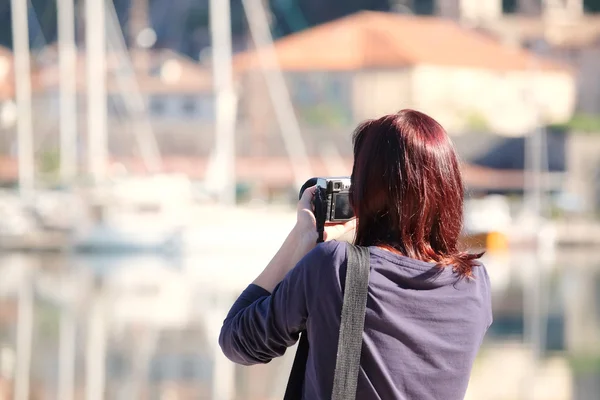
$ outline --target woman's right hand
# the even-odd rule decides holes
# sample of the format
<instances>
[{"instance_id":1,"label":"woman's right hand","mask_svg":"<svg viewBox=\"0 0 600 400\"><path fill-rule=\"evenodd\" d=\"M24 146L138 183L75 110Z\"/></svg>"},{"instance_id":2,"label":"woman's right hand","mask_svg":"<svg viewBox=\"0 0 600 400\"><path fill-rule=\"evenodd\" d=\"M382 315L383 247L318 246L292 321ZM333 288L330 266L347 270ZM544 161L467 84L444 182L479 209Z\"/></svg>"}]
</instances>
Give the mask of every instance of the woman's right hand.
<instances>
[{"instance_id":1,"label":"woman's right hand","mask_svg":"<svg viewBox=\"0 0 600 400\"><path fill-rule=\"evenodd\" d=\"M338 240L347 240L354 239L357 219L353 218L345 223L328 224L325 226L324 239L325 241Z\"/></svg>"}]
</instances>

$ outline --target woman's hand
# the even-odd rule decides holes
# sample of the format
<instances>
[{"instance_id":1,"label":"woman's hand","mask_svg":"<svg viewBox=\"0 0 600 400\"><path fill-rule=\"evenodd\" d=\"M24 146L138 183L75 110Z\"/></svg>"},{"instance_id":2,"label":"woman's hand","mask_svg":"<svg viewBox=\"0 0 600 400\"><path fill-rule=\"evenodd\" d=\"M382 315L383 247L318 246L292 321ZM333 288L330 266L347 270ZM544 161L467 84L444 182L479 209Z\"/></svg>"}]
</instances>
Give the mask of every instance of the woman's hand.
<instances>
[{"instance_id":1,"label":"woman's hand","mask_svg":"<svg viewBox=\"0 0 600 400\"><path fill-rule=\"evenodd\" d=\"M313 199L316 191L316 186L313 186L306 189L303 194L297 205L297 221L294 229L305 239L311 241L316 244L318 236L316 225L316 219L314 213Z\"/></svg>"},{"instance_id":2,"label":"woman's hand","mask_svg":"<svg viewBox=\"0 0 600 400\"><path fill-rule=\"evenodd\" d=\"M355 233L356 225L356 217L344 223L340 223L325 225L324 240L327 241L336 240L340 240L353 241Z\"/></svg>"},{"instance_id":3,"label":"woman's hand","mask_svg":"<svg viewBox=\"0 0 600 400\"><path fill-rule=\"evenodd\" d=\"M297 206L297 218L296 229L300 232L302 237L316 244L318 237L315 214L314 211L313 199L316 191L316 185L305 190ZM329 241L336 240L348 235L352 234L356 226L356 218L344 223L325 224L324 240Z\"/></svg>"}]
</instances>

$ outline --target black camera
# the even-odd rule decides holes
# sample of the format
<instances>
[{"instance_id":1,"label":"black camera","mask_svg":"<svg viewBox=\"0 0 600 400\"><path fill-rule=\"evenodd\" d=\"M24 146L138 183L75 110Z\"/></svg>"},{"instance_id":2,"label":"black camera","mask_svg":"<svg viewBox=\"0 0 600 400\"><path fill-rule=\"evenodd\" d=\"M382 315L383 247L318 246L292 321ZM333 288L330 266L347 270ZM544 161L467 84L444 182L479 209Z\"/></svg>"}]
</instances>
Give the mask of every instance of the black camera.
<instances>
[{"instance_id":1,"label":"black camera","mask_svg":"<svg viewBox=\"0 0 600 400\"><path fill-rule=\"evenodd\" d=\"M310 179L302 186L299 197L301 198L305 189L316 185L316 189L313 201L314 211L316 220L317 230L319 234L318 242L322 242L324 229L326 223L343 223L348 221L354 217L354 212L350 204L350 190L351 182L350 177L325 177L321 178L314 178Z\"/></svg>"}]
</instances>

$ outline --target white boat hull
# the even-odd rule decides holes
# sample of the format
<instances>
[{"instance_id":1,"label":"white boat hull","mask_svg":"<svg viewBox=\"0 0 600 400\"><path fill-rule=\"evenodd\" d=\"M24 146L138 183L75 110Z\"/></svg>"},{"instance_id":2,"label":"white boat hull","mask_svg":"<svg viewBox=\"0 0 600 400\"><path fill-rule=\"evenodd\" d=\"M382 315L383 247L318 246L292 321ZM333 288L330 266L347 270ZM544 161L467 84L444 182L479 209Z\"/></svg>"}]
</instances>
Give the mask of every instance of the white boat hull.
<instances>
[{"instance_id":1,"label":"white boat hull","mask_svg":"<svg viewBox=\"0 0 600 400\"><path fill-rule=\"evenodd\" d=\"M182 231L174 229L159 231L138 230L126 229L119 229L98 226L82 234L78 234L73 241L73 247L76 253L86 253L145 252L177 253L181 251L182 245Z\"/></svg>"}]
</instances>

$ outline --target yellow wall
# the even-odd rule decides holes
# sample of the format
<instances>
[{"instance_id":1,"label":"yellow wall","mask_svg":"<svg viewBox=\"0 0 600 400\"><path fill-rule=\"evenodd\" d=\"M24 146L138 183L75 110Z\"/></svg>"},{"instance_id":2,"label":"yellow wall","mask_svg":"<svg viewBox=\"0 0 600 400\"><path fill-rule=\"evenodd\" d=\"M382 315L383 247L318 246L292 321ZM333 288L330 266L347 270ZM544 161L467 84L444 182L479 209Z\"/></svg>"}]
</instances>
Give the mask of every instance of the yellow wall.
<instances>
[{"instance_id":1,"label":"yellow wall","mask_svg":"<svg viewBox=\"0 0 600 400\"><path fill-rule=\"evenodd\" d=\"M362 71L356 72L353 81L353 91L352 89L354 114L356 120L361 121L366 119L379 117L385 114L393 113L399 111L400 109L413 107L412 98L412 82L410 69L401 69L397 70L382 70Z\"/></svg>"},{"instance_id":2,"label":"yellow wall","mask_svg":"<svg viewBox=\"0 0 600 400\"><path fill-rule=\"evenodd\" d=\"M450 131L468 128L481 128L482 123L496 132L508 135L519 135L535 127L538 119L544 123L557 123L567 121L573 115L576 99L576 88L573 76L565 72L546 72L524 71L496 72L498 71L421 65L414 68L412 72L413 100L415 107L433 115Z\"/></svg>"},{"instance_id":3,"label":"yellow wall","mask_svg":"<svg viewBox=\"0 0 600 400\"><path fill-rule=\"evenodd\" d=\"M535 128L539 122L546 124L566 122L573 114L576 102L576 85L574 77L566 72L513 71L507 72L488 70L427 65L407 68L362 70L354 72L324 72L288 73L288 87L294 100L298 97L294 90L301 90L301 86L290 84L303 78L315 93L315 99L309 106L326 114L329 103L318 104L326 97L329 89L322 83L335 80L340 89L339 98L331 100L347 111L349 116L335 126L328 126L328 121L323 121L323 127L340 128L339 124L347 124L349 128L366 119L374 118L406 108L414 108L434 116L450 133L459 133L466 130L481 131L489 130L506 135L521 135ZM254 105L270 108L268 92L262 88L265 82L260 82L261 89L244 86L244 95L239 106ZM273 123L272 118L254 110L249 117ZM300 126L308 125L300 111L301 105L294 101ZM263 99L259 102L255 96L249 96L250 92L261 95ZM264 125L260 130L268 129Z\"/></svg>"}]
</instances>

